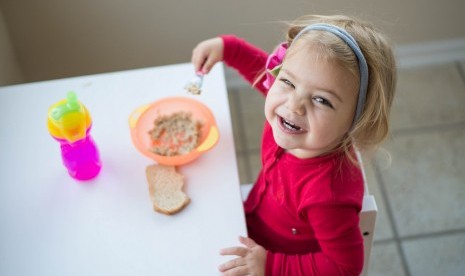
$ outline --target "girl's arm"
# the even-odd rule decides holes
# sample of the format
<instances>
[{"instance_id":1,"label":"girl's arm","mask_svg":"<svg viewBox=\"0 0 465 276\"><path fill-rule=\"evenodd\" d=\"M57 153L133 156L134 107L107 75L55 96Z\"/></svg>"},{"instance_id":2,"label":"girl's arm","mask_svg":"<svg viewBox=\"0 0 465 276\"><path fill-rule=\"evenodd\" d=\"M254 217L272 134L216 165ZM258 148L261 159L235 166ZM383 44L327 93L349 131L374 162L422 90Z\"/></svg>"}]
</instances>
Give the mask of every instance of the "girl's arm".
<instances>
[{"instance_id":1,"label":"girl's arm","mask_svg":"<svg viewBox=\"0 0 465 276\"><path fill-rule=\"evenodd\" d=\"M360 275L363 267L364 256L363 253L363 239L360 232L359 225L359 216L358 211L354 206L314 206L309 208L307 214L321 249L320 252L302 255L289 255L278 253L267 252L266 263L266 275Z\"/></svg>"}]
</instances>

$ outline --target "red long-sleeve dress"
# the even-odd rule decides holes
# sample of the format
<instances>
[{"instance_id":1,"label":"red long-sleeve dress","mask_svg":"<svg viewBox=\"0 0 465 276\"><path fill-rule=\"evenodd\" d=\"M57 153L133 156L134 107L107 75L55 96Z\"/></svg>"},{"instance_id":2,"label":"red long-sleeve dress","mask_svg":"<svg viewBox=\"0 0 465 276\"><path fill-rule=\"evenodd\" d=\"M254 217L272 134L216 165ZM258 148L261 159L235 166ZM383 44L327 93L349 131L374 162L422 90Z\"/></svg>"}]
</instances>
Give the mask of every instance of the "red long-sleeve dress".
<instances>
[{"instance_id":1,"label":"red long-sleeve dress","mask_svg":"<svg viewBox=\"0 0 465 276\"><path fill-rule=\"evenodd\" d=\"M306 276L315 275L360 275L363 265L363 241L359 227L359 217L363 196L363 177L360 169L348 160L342 152L336 152L314 158L300 159L287 152L278 146L273 138L271 126L265 122L261 148L262 167L257 180L244 205L249 236L267 250L266 267L266 275ZM224 63L236 69L249 83L256 83L255 87L266 96L267 90L261 82L254 82L264 69L268 54L262 50L232 35L223 35L224 49Z\"/></svg>"}]
</instances>

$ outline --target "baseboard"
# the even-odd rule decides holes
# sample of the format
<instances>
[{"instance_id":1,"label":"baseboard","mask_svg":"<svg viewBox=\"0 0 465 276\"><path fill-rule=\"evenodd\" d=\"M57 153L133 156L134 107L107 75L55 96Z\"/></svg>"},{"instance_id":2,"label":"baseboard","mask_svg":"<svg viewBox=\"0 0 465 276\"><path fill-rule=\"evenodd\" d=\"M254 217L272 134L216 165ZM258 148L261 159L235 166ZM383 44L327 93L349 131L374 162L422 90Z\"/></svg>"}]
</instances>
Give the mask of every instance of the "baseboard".
<instances>
[{"instance_id":1,"label":"baseboard","mask_svg":"<svg viewBox=\"0 0 465 276\"><path fill-rule=\"evenodd\" d=\"M396 60L397 58L398 68L409 68L440 64L458 61L465 61L465 38L458 39L410 44L397 46L395 50Z\"/></svg>"},{"instance_id":2,"label":"baseboard","mask_svg":"<svg viewBox=\"0 0 465 276\"><path fill-rule=\"evenodd\" d=\"M401 45L395 47L395 53L397 64L399 69L404 69L441 64L459 61L465 61L465 38L439 41ZM230 68L226 68L225 72L227 80L228 87L234 89L240 89L249 86L239 75Z\"/></svg>"}]
</instances>

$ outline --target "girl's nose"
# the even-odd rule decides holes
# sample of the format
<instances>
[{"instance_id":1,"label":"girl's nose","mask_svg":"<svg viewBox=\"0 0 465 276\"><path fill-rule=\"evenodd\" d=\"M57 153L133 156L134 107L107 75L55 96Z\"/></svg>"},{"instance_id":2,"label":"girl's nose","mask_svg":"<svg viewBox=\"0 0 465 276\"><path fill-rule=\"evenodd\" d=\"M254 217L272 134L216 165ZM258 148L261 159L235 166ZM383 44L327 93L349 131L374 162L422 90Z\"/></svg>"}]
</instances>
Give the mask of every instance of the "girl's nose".
<instances>
[{"instance_id":1,"label":"girl's nose","mask_svg":"<svg viewBox=\"0 0 465 276\"><path fill-rule=\"evenodd\" d=\"M292 112L297 114L297 115L301 116L305 115L305 109L304 100L302 99L294 93L291 95L290 95L286 103L286 107Z\"/></svg>"}]
</instances>

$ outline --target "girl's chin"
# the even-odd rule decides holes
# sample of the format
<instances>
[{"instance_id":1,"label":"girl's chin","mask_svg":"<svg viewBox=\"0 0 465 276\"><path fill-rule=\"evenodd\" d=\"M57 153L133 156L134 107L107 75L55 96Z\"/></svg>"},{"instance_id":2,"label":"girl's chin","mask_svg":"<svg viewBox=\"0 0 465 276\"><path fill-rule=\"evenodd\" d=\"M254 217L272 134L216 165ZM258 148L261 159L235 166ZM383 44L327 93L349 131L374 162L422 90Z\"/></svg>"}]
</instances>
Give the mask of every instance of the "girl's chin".
<instances>
[{"instance_id":1,"label":"girl's chin","mask_svg":"<svg viewBox=\"0 0 465 276\"><path fill-rule=\"evenodd\" d=\"M303 159L311 158L316 157L325 153L325 151L323 150L318 150L314 151L306 149L298 148L285 141L280 140L279 137L275 137L276 144L287 152L298 158Z\"/></svg>"},{"instance_id":2,"label":"girl's chin","mask_svg":"<svg viewBox=\"0 0 465 276\"><path fill-rule=\"evenodd\" d=\"M273 125L273 136L275 141L277 145L286 151L290 153L298 158L303 159L315 157L326 153L329 151L327 148L309 149L305 149L301 147L296 141L296 135L291 135L284 133L280 131L279 126Z\"/></svg>"},{"instance_id":3,"label":"girl's chin","mask_svg":"<svg viewBox=\"0 0 465 276\"><path fill-rule=\"evenodd\" d=\"M284 133L278 128L279 129L273 129L273 133L274 139L277 145L282 148L286 150L291 150L295 148L296 147L295 142L293 135L291 135Z\"/></svg>"}]
</instances>

